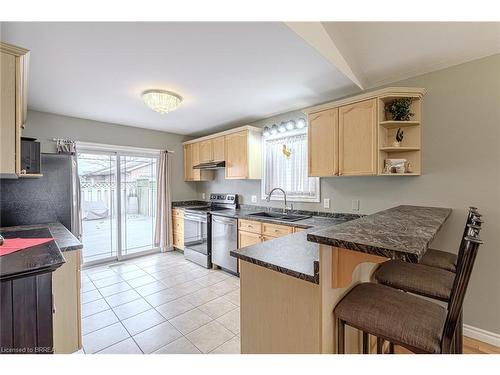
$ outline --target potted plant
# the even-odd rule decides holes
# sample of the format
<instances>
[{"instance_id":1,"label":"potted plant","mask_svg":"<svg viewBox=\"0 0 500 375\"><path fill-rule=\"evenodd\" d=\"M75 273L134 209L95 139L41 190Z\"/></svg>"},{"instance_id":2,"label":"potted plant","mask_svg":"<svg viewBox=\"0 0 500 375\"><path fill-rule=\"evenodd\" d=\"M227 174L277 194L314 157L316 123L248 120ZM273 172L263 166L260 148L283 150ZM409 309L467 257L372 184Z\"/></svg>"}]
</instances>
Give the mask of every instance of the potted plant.
<instances>
[{"instance_id":1,"label":"potted plant","mask_svg":"<svg viewBox=\"0 0 500 375\"><path fill-rule=\"evenodd\" d=\"M399 98L394 100L390 103L386 104L385 109L387 113L386 117L391 120L398 121L409 121L414 114L410 111L410 107L413 100L413 98Z\"/></svg>"}]
</instances>

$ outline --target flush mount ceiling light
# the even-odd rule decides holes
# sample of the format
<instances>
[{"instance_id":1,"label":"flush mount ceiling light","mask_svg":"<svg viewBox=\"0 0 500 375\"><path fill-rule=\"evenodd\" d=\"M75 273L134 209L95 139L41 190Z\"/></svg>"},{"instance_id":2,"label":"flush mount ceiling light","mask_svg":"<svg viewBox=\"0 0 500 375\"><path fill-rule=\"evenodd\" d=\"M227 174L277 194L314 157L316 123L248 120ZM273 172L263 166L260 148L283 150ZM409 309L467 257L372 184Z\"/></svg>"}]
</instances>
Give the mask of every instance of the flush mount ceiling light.
<instances>
[{"instance_id":1,"label":"flush mount ceiling light","mask_svg":"<svg viewBox=\"0 0 500 375\"><path fill-rule=\"evenodd\" d=\"M182 98L177 94L169 91L153 89L154 90L148 90L142 93L142 97L145 104L153 110L162 114L166 114L178 108L182 101Z\"/></svg>"}]
</instances>

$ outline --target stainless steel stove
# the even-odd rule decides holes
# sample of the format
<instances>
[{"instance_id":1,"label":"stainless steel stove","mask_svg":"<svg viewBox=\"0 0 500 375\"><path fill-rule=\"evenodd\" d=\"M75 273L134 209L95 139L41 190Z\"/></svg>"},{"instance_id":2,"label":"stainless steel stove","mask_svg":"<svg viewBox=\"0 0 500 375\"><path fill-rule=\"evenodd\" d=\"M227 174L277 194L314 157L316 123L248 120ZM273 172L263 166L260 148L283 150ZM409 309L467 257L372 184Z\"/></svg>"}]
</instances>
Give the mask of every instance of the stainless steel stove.
<instances>
[{"instance_id":1,"label":"stainless steel stove","mask_svg":"<svg viewBox=\"0 0 500 375\"><path fill-rule=\"evenodd\" d=\"M237 194L215 194L211 193L209 198L209 202L204 206L189 207L184 210L184 254L185 258L207 268L212 268L211 233L211 212L239 208Z\"/></svg>"}]
</instances>

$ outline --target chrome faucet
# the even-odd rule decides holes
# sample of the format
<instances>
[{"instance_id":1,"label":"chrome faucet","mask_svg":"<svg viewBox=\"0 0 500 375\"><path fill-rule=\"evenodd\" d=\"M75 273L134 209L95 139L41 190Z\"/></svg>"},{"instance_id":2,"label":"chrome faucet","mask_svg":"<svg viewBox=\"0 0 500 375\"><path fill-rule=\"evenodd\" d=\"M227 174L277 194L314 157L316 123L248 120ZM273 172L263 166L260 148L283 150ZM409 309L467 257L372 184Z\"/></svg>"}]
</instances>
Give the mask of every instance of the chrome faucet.
<instances>
[{"instance_id":1,"label":"chrome faucet","mask_svg":"<svg viewBox=\"0 0 500 375\"><path fill-rule=\"evenodd\" d=\"M287 203L286 192L281 188L275 187L277 188L273 188L268 194L266 198L266 201L269 202L272 194L275 190L279 190L283 193L284 197L284 203L283 214L286 214L286 210L288 209ZM293 205L292 208L290 209L293 209Z\"/></svg>"}]
</instances>

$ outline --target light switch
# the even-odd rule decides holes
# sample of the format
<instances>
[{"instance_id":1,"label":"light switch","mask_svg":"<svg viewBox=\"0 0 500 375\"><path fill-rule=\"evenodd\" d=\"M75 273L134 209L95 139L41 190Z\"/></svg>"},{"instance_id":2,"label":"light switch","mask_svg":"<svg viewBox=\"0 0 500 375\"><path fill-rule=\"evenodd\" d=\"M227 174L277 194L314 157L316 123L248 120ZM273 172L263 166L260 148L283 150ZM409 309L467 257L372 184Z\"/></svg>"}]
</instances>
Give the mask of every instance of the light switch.
<instances>
[{"instance_id":1,"label":"light switch","mask_svg":"<svg viewBox=\"0 0 500 375\"><path fill-rule=\"evenodd\" d=\"M324 202L323 207L326 208L330 208L330 199L328 198L324 198Z\"/></svg>"},{"instance_id":2,"label":"light switch","mask_svg":"<svg viewBox=\"0 0 500 375\"><path fill-rule=\"evenodd\" d=\"M359 211L360 201L358 200L352 200L352 210L355 211Z\"/></svg>"},{"instance_id":3,"label":"light switch","mask_svg":"<svg viewBox=\"0 0 500 375\"><path fill-rule=\"evenodd\" d=\"M257 197L256 195L252 195L251 198L251 202L253 203L257 203Z\"/></svg>"}]
</instances>

